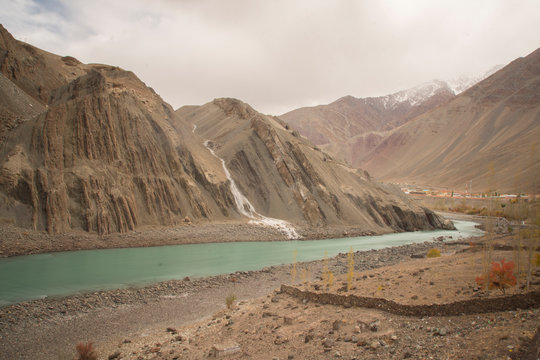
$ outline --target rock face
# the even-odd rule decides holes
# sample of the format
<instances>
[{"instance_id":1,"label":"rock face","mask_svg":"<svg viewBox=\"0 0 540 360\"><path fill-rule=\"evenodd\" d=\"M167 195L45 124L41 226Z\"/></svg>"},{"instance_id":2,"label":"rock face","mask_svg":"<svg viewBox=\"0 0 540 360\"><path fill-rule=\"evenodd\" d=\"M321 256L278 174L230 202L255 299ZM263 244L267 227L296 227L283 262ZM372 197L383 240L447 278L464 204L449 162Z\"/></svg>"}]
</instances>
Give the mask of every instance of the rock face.
<instances>
[{"instance_id":1,"label":"rock face","mask_svg":"<svg viewBox=\"0 0 540 360\"><path fill-rule=\"evenodd\" d=\"M0 152L0 188L3 200L2 213L20 225L56 233L75 228L101 233L121 232L135 229L139 225L155 224L168 225L177 223L186 216L193 219L226 217L232 205L231 198L223 178L208 180L203 162L210 167L218 165L213 157L205 156L205 149L196 143L185 142L184 134L190 130L176 123L176 128L172 125L176 117L169 105L131 73L115 67L100 65L84 65L69 57L61 58L16 41L2 28L0 32L0 53L2 93L16 93L2 101L2 144ZM27 106L21 112L19 104L28 100ZM202 158L193 157L192 152L204 154Z\"/></svg>"},{"instance_id":2,"label":"rock face","mask_svg":"<svg viewBox=\"0 0 540 360\"><path fill-rule=\"evenodd\" d=\"M281 119L260 114L246 104L236 99L218 99L199 107L180 108L176 113L196 126L196 133L203 138L210 140L214 150L225 161L241 192L249 198L257 211L265 215L309 226L355 225L379 232L389 228L398 231L443 227L437 216L427 210L415 206L404 197L399 189L383 185L371 180L366 172L350 168L336 161L288 128Z\"/></svg>"},{"instance_id":3,"label":"rock face","mask_svg":"<svg viewBox=\"0 0 540 360\"><path fill-rule=\"evenodd\" d=\"M279 116L301 134L333 156L348 163L354 167L358 167L366 155L379 144L389 131L401 125L409 120L438 106L445 103L455 96L447 84L440 80L420 85L416 87L389 95L379 97L361 98L346 96L330 104L297 109Z\"/></svg>"},{"instance_id":4,"label":"rock face","mask_svg":"<svg viewBox=\"0 0 540 360\"><path fill-rule=\"evenodd\" d=\"M366 172L351 169L335 161L287 128L280 119L263 116L239 100L221 99L200 107L186 107L176 112L132 73L113 66L81 63L72 57L60 57L15 40L4 28L0 29L0 221L14 223L18 226L60 233L76 229L103 234L129 231L147 225L196 224L201 221L247 220L238 210L225 172L220 161L202 144L209 139L214 150L225 161L240 189L254 205L259 213L301 225L320 226L350 224L364 227L366 231L413 230L443 226L437 216L408 202L398 190L372 182ZM196 135L192 123L198 126Z\"/></svg>"}]
</instances>

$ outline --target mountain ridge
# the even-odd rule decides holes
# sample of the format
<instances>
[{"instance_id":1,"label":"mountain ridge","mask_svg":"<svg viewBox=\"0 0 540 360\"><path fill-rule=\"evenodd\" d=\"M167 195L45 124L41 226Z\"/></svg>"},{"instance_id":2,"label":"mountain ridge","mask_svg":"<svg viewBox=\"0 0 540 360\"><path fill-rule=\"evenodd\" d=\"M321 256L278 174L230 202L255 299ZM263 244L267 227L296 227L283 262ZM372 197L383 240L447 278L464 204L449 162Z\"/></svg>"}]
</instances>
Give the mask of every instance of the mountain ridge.
<instances>
[{"instance_id":1,"label":"mountain ridge","mask_svg":"<svg viewBox=\"0 0 540 360\"><path fill-rule=\"evenodd\" d=\"M214 101L188 111L183 108L176 110L196 126L196 134L212 142L213 150L225 161L239 188L252 202L254 207L268 216L290 220L296 223L304 223L308 226L323 226L355 223L369 228L391 226L395 229L407 230L424 226L425 209L411 207L403 197L399 189L372 182L367 173L349 168L337 162L305 140L301 138L278 117L263 115L255 111L248 105L236 99L215 99Z\"/></svg>"},{"instance_id":2,"label":"mountain ridge","mask_svg":"<svg viewBox=\"0 0 540 360\"><path fill-rule=\"evenodd\" d=\"M345 96L328 105L297 109L281 116L291 126L333 156L346 162L354 167L368 170L373 176L384 181L452 188L462 190L472 181L477 185L476 189L483 191L496 187L500 190L515 192L533 192L540 193L540 189L534 179L538 168L537 143L539 116L535 107L540 103L537 79L539 71L537 61L539 49L526 56L519 58L504 67L496 66L480 76L470 79L462 79L461 83L432 82L386 96L361 99ZM392 109L400 105L405 107L394 113L381 111L381 109ZM442 91L441 97L436 95L437 89ZM497 175L485 175L491 171ZM363 106L355 108L353 104Z\"/></svg>"},{"instance_id":3,"label":"mountain ridge","mask_svg":"<svg viewBox=\"0 0 540 360\"><path fill-rule=\"evenodd\" d=\"M59 234L75 227L102 234L129 231L147 224L169 225L179 223L185 215L195 219L225 216L230 200L224 186L207 181L202 187L194 178L204 179L204 172L184 146L190 137L183 136L170 123L175 116L172 108L133 74L117 67L97 64L85 65L70 57L60 57L16 41L3 27L1 32L4 49L0 58L2 74L17 87L19 93L25 93L42 104L41 110L14 126L15 121L7 119L9 133L1 133L4 140L1 149L0 186L4 200L1 212L14 217L14 223ZM191 143L189 147L198 146L203 155L202 145ZM213 160L208 156L205 162L210 164Z\"/></svg>"},{"instance_id":4,"label":"mountain ridge","mask_svg":"<svg viewBox=\"0 0 540 360\"><path fill-rule=\"evenodd\" d=\"M176 111L133 73L114 66L99 64L83 64L73 57L55 55L16 40L0 26L0 92L7 95L0 103L0 220L22 227L56 234L79 230L100 234L131 231L148 226L176 226L180 224L221 221L248 221L236 204L229 179L220 158L230 170L234 180L261 214L293 222L295 226L325 227L364 224L366 233L441 228L445 226L437 215L410 202L394 187L388 187L368 179L365 174L335 163L325 154L316 150L278 118L262 115L246 104L234 99L218 99L206 105ZM217 157L205 146L205 140L212 141ZM193 123L199 125L194 135ZM337 179L334 170L344 179Z\"/></svg>"},{"instance_id":5,"label":"mountain ridge","mask_svg":"<svg viewBox=\"0 0 540 360\"><path fill-rule=\"evenodd\" d=\"M454 95L448 85L440 80L419 85L410 89L379 97L357 98L350 96L343 97L329 104L297 109L279 116L285 121L314 143L327 151L333 156L355 167L359 167L364 157L378 144L388 131L427 111L432 109L450 100Z\"/></svg>"},{"instance_id":6,"label":"mountain ridge","mask_svg":"<svg viewBox=\"0 0 540 360\"><path fill-rule=\"evenodd\" d=\"M540 193L535 179L540 172L537 148L540 132L540 48L525 57L519 58L462 93L446 104L416 118L396 129L380 143L364 161L362 165L376 176L385 180L443 186L458 189L464 188L464 184L472 180L478 190L497 189L507 191Z\"/></svg>"}]
</instances>

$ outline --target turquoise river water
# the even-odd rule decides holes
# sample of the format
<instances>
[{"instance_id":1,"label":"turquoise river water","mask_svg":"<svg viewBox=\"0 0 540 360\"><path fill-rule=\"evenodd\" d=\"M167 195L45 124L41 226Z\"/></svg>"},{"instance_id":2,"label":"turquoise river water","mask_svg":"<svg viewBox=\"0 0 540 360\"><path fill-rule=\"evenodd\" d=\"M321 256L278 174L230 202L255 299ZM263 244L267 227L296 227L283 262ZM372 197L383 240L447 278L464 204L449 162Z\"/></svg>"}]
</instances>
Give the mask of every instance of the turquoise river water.
<instances>
[{"instance_id":1,"label":"turquoise river water","mask_svg":"<svg viewBox=\"0 0 540 360\"><path fill-rule=\"evenodd\" d=\"M475 223L462 221L454 221L457 230L451 231L444 230L400 233L375 236L304 241L248 242L196 244L139 248L90 250L32 255L0 259L0 306L50 296L59 296L90 291L111 289L132 286L140 286L171 279L180 279L186 276L199 277L243 271L256 270L273 265L292 263L294 251L297 250L297 261L309 261L323 258L326 250L331 257L346 252L352 247L353 251L375 249L418 242L431 241L434 237L451 236L455 239L461 237L480 236L484 233L474 227Z\"/></svg>"}]
</instances>

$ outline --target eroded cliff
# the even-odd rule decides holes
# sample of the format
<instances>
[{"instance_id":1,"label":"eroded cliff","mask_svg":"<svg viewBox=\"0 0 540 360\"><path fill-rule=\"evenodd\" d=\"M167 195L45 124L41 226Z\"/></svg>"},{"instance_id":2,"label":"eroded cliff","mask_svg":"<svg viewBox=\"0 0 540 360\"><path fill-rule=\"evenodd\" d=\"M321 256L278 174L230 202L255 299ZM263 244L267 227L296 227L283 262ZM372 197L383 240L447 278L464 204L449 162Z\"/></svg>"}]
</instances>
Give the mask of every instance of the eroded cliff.
<instances>
[{"instance_id":1,"label":"eroded cliff","mask_svg":"<svg viewBox=\"0 0 540 360\"><path fill-rule=\"evenodd\" d=\"M8 44L3 48L2 71L12 89L37 103L36 111L26 114L4 106L19 117L6 115L0 156L0 188L4 199L3 212L12 214L13 221L21 225L56 233L75 228L101 233L122 232L135 229L139 225L170 225L182 221L186 216L191 219L227 217L233 204L224 178L207 179L207 170L199 163L208 163L210 168L215 160L209 157L200 162L192 156L192 152L204 153L203 146L183 140L187 128L173 128L172 123L176 116L168 104L131 73L116 67L101 65L84 65L72 58L61 58L17 42L3 30L0 45ZM61 75L48 77L47 72ZM39 85L42 80L47 87Z\"/></svg>"}]
</instances>

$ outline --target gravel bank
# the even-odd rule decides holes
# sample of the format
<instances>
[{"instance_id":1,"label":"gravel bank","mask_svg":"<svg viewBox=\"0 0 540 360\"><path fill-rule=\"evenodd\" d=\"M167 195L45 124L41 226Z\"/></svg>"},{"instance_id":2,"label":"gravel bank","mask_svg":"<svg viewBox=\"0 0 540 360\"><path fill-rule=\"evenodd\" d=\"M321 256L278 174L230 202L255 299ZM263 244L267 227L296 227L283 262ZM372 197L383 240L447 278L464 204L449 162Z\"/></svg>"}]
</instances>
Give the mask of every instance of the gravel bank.
<instances>
[{"instance_id":1,"label":"gravel bank","mask_svg":"<svg viewBox=\"0 0 540 360\"><path fill-rule=\"evenodd\" d=\"M259 271L239 272L231 274L191 280L187 279L163 282L146 287L121 289L110 291L102 291L59 298L51 298L23 303L5 307L0 309L0 346L3 350L0 359L45 359L72 358L74 344L91 340L106 350L109 344L117 344L135 334L151 333L157 329L172 325L179 326L204 318L224 307L224 300L227 295L233 293L240 299L250 299L266 295L284 283L291 283L291 265L269 267ZM359 271L395 264L409 259L416 254L425 252L441 242L427 242L383 249L359 252L355 253L355 268ZM340 254L329 261L330 268L335 274L346 273L346 254ZM310 276L314 278L319 277L322 267L322 261L307 262L296 266L311 269ZM448 242L446 246L459 248L464 245L453 245Z\"/></svg>"},{"instance_id":2,"label":"gravel bank","mask_svg":"<svg viewBox=\"0 0 540 360\"><path fill-rule=\"evenodd\" d=\"M150 228L121 234L99 235L80 231L67 234L52 235L42 231L32 231L5 224L0 226L0 257L5 257L43 253L95 249L143 247L199 243L252 241L283 241L288 240L284 234L273 228L254 225L243 222L229 222L225 223L201 223L194 225L190 223L183 224L176 227L162 228ZM308 228L296 227L303 240L373 235L383 234L370 231L366 231L356 227L342 227Z\"/></svg>"}]
</instances>

